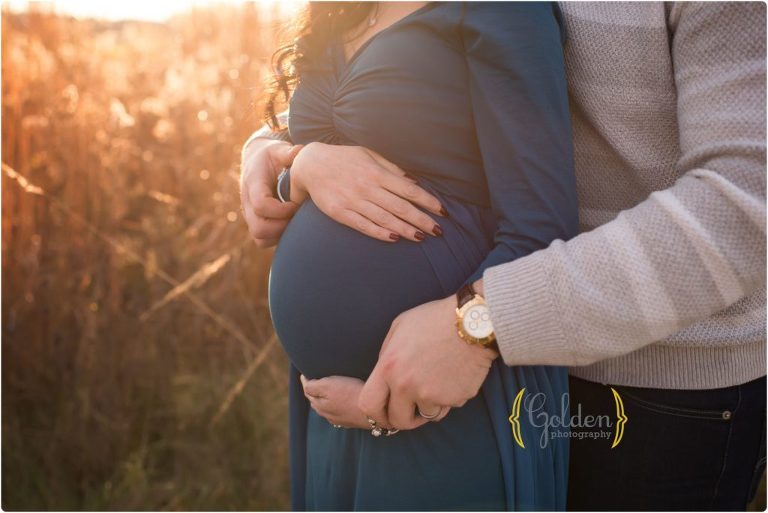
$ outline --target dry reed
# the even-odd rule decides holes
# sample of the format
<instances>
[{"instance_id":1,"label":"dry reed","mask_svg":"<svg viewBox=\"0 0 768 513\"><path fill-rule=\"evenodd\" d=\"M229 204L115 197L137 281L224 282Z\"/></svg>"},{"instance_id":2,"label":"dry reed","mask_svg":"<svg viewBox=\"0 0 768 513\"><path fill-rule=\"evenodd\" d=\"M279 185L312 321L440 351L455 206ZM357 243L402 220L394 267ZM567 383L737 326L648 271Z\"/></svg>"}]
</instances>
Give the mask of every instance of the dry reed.
<instances>
[{"instance_id":1,"label":"dry reed","mask_svg":"<svg viewBox=\"0 0 768 513\"><path fill-rule=\"evenodd\" d=\"M4 509L279 509L287 508L286 361L275 342L266 306L266 284L270 253L250 246L240 214L237 184L239 146L259 123L252 103L261 91L270 52L277 44L279 15L247 5L192 11L163 24L78 20L38 10L19 14L3 11L2 20L2 277L3 281L2 328L2 505Z\"/></svg>"}]
</instances>

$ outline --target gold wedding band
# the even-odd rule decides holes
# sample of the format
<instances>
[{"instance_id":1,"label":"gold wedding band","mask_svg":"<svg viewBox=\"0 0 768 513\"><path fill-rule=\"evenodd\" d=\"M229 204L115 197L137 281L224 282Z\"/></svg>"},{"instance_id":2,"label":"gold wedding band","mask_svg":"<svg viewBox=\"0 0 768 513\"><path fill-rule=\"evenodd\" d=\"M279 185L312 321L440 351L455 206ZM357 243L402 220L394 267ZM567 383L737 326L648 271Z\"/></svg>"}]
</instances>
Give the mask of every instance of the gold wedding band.
<instances>
[{"instance_id":1,"label":"gold wedding band","mask_svg":"<svg viewBox=\"0 0 768 513\"><path fill-rule=\"evenodd\" d=\"M418 415L427 420L433 420L439 416L443 411L443 407L439 407L438 411L434 414L429 415L422 412L418 406L418 404L416 408Z\"/></svg>"}]
</instances>

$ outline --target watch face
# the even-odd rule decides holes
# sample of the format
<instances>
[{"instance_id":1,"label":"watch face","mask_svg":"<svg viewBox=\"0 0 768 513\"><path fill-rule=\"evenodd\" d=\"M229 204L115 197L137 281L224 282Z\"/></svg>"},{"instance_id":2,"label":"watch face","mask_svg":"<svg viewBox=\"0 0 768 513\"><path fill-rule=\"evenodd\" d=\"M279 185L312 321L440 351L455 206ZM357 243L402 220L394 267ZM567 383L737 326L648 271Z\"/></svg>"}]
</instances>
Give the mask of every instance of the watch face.
<instances>
[{"instance_id":1,"label":"watch face","mask_svg":"<svg viewBox=\"0 0 768 513\"><path fill-rule=\"evenodd\" d=\"M462 324L465 332L474 338L481 339L490 336L493 332L493 327L490 318L489 311L486 305L481 304L471 306L464 314L462 320Z\"/></svg>"}]
</instances>

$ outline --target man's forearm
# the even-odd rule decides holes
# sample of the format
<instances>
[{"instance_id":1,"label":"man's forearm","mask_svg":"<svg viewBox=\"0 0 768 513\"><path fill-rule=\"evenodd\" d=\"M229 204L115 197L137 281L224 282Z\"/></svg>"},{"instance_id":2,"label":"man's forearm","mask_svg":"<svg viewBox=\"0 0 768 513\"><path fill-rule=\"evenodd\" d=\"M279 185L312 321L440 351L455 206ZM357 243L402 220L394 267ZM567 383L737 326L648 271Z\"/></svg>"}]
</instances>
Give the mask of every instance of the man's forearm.
<instances>
[{"instance_id":1,"label":"man's forearm","mask_svg":"<svg viewBox=\"0 0 768 513\"><path fill-rule=\"evenodd\" d=\"M740 12L725 23L707 23L718 14L716 5L695 3L682 5L678 29L673 44L681 152L678 168L681 177L671 188L656 192L635 207L620 213L614 220L567 242L556 241L548 248L518 260L486 270L483 283L502 355L508 364L583 365L628 353L679 332L693 323L703 321L765 286L766 215L765 192L765 32L759 4L733 4ZM726 62L740 73L729 75L728 88L716 79ZM754 34L754 44L734 48L732 42L744 38L743 33ZM703 52L701 48L722 48L733 53L726 56ZM695 10L695 16L686 16L686 10ZM693 40L700 37L706 46Z\"/></svg>"},{"instance_id":2,"label":"man's forearm","mask_svg":"<svg viewBox=\"0 0 768 513\"><path fill-rule=\"evenodd\" d=\"M241 164L245 162L247 158L259 145L254 143L261 140L276 140L285 141L291 143L290 135L287 129L276 131L272 130L269 126L265 124L259 129L250 135L243 145L241 152ZM277 116L279 121L282 126L287 126L288 112L287 110Z\"/></svg>"}]
</instances>

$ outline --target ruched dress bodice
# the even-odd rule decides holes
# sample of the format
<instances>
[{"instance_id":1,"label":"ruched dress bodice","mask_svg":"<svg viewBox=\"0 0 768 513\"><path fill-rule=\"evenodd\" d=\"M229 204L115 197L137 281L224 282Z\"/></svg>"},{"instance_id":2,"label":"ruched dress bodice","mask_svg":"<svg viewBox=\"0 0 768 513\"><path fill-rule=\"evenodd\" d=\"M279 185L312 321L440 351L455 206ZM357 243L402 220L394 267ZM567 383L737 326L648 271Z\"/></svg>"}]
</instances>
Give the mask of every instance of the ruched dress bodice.
<instances>
[{"instance_id":1,"label":"ruched dress bodice","mask_svg":"<svg viewBox=\"0 0 768 513\"><path fill-rule=\"evenodd\" d=\"M270 307L275 328L293 366L291 408L293 500L297 509L512 509L534 505L540 509L560 509L564 504L567 443L554 441L544 450L525 451L514 445L507 419L514 395L522 388L548 391L554 409L557 393L567 391L567 372L559 368L508 368L499 360L494 365L480 395L439 422L380 441L362 430L337 430L308 409L296 378L299 372L313 379L336 374L367 379L392 320L404 310L454 293L464 282L480 278L485 268L521 257L576 233L577 220L569 119L557 9L550 3L430 3L373 36L347 61L340 40L301 65L299 83L290 101L289 131L292 142L357 145L372 149L416 177L420 185L438 197L449 213L448 218L434 217L444 234L421 242L403 240L393 243L375 240L331 220L308 199L289 224L274 255L270 283ZM534 446L540 431L532 425L524 434Z\"/></svg>"}]
</instances>

